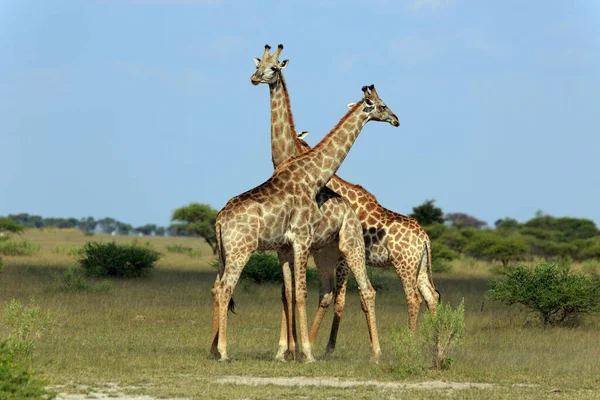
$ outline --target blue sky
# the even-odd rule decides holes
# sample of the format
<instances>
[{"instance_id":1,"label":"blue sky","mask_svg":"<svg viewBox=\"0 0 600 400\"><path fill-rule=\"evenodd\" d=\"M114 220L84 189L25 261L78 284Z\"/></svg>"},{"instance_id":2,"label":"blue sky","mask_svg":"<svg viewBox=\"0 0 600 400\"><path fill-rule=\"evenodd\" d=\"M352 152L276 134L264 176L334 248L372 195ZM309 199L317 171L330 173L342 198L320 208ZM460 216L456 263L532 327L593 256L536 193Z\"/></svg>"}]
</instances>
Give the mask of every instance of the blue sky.
<instances>
[{"instance_id":1,"label":"blue sky","mask_svg":"<svg viewBox=\"0 0 600 400\"><path fill-rule=\"evenodd\" d=\"M0 215L22 212L53 217L109 216L136 225L148 223L168 224L172 210L193 201L208 203L219 210L230 198L265 181L271 174L268 88L251 86L250 77L255 68L252 57L261 57L264 44L284 44L283 58L291 59L285 73L297 128L311 131L308 142L315 145L346 112L345 104L359 100L363 84L375 84L381 97L402 121L400 129L379 123L368 123L338 173L344 178L367 188L388 208L407 214L426 199L434 198L445 212L465 212L491 223L507 215L524 222L540 210L552 215L590 218L600 225L600 185L598 159L600 146L600 2L415 0L407 1L258 1L174 0L52 1L0 0L0 149L2 169L0 176Z\"/></svg>"}]
</instances>

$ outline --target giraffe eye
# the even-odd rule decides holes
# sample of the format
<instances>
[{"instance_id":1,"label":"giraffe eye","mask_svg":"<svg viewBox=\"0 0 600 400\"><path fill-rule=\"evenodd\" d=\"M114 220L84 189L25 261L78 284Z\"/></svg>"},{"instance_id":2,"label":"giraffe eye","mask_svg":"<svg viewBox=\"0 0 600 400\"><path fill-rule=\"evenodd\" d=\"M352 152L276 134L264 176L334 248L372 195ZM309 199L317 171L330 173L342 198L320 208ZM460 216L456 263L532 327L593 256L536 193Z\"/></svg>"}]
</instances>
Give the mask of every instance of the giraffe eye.
<instances>
[{"instance_id":1,"label":"giraffe eye","mask_svg":"<svg viewBox=\"0 0 600 400\"><path fill-rule=\"evenodd\" d=\"M274 67L269 68L272 70L270 71L276 72L277 70L277 68L273 66Z\"/></svg>"}]
</instances>

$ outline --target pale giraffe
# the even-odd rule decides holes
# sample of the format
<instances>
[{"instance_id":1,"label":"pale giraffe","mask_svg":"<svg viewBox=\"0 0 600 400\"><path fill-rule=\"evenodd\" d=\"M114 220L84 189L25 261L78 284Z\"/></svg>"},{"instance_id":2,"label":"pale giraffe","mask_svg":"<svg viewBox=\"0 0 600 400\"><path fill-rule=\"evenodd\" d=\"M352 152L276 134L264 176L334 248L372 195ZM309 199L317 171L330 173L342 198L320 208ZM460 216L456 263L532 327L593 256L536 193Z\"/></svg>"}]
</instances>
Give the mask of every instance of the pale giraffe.
<instances>
[{"instance_id":1,"label":"pale giraffe","mask_svg":"<svg viewBox=\"0 0 600 400\"><path fill-rule=\"evenodd\" d=\"M270 46L266 45L262 60L255 57L256 71L251 77L251 81L254 85L269 84L271 112L271 128L272 160L275 168L285 160L304 152L300 143L296 140L297 136L289 103L289 97L282 71L288 64L288 60L279 62L278 58L284 46L280 44L273 56L269 54ZM349 203L339 195L325 187L318 194L318 202L323 218L318 229L318 236L322 239L313 243L310 250L317 263L319 280L333 282L335 262L324 264L319 261L326 257L344 258L339 249L338 238L340 234L339 229L347 229L341 236L351 236L361 243L363 234L357 217ZM278 255L282 266L284 284L282 290L282 319L279 344L276 360L285 360L287 354L295 356L296 345L294 308L291 273L290 268L293 264L293 255L290 251L280 250ZM298 137L303 137L309 133L305 131L300 133Z\"/></svg>"},{"instance_id":2,"label":"pale giraffe","mask_svg":"<svg viewBox=\"0 0 600 400\"><path fill-rule=\"evenodd\" d=\"M373 195L360 186L349 183L335 175L327 186L345 197L357 213L363 229L367 253L367 264L374 266L393 266L403 285L407 302L410 330L415 330L418 311L421 303L419 292L423 295L430 310L435 313L439 294L435 289L431 275L431 243L427 234L414 219L388 210L379 204ZM261 83L260 74L263 83L269 83L271 98L271 132L272 156L274 164L299 154L310 148L306 142L302 140L306 132L296 140L289 95L281 70L287 66L288 60L279 63L277 57L283 48L280 44L277 53L270 57L266 48L263 60L255 59L257 71L252 78L252 83ZM340 320L345 302L345 295L348 270L345 261L331 252L323 252L315 256L315 262L320 270L329 271L323 264L338 262L335 293L331 276L325 272L319 275L319 289L320 303L310 334L310 341L313 343L323 317L335 294L335 314L326 353L330 353L334 349ZM288 321L288 341L293 342L295 333L292 326L293 321ZM280 340L280 348L285 340L282 336ZM282 335L286 332L282 326ZM290 274L284 274L284 278Z\"/></svg>"},{"instance_id":3,"label":"pale giraffe","mask_svg":"<svg viewBox=\"0 0 600 400\"><path fill-rule=\"evenodd\" d=\"M398 119L378 97L363 86L364 96L313 149L279 165L269 180L257 187L231 199L219 213L214 224L219 253L220 268L213 289L213 324L211 353L223 360L227 360L226 342L227 314L232 294L243 268L254 251L260 249L278 249L289 248L293 249L296 304L300 327L301 352L308 363L314 361L309 340L306 313L306 265L311 245L322 218L316 199L319 192L338 169L366 123L370 121L380 121L399 126ZM364 245L363 240L341 237L345 229L340 229L339 247L358 283L362 304L366 314L374 360L380 356L380 349L376 326L375 311L375 291L370 284L366 275Z\"/></svg>"}]
</instances>

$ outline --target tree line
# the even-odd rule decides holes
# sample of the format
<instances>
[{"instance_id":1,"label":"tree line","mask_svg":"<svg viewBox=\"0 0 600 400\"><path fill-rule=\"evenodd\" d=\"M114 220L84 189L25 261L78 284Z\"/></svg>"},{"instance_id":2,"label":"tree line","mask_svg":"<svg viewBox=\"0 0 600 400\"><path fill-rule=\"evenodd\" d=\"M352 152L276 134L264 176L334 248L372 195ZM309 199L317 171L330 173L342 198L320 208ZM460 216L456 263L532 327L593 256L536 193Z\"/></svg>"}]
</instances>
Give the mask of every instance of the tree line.
<instances>
[{"instance_id":1,"label":"tree line","mask_svg":"<svg viewBox=\"0 0 600 400\"><path fill-rule=\"evenodd\" d=\"M509 217L496 220L493 227L471 215L459 212L446 213L431 200L427 200L422 204L414 207L410 216L416 219L426 230L433 242L434 257L449 260L465 255L481 260L500 261L505 265L513 261L531 259L537 257L547 259L568 258L578 261L590 259L600 259L600 231L594 222L588 219L567 217L555 217L539 212L531 219L523 223ZM172 211L171 224L167 227L150 224L136 227L109 217L96 220L92 217L76 218L46 218L25 213L9 215L5 218L27 228L73 228L88 232L116 233L121 235L136 234L164 236L188 236L202 238L216 254L216 241L214 235L214 225L218 211L206 204L198 203L191 203Z\"/></svg>"}]
</instances>

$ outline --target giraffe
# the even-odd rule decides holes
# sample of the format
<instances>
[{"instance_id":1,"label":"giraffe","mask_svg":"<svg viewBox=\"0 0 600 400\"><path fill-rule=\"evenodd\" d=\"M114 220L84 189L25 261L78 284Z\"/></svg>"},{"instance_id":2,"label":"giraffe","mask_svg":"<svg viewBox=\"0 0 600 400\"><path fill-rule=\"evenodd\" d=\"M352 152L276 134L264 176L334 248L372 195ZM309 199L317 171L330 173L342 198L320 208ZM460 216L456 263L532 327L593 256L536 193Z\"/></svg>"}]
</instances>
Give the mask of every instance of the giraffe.
<instances>
[{"instance_id":1,"label":"giraffe","mask_svg":"<svg viewBox=\"0 0 600 400\"><path fill-rule=\"evenodd\" d=\"M399 126L398 119L376 94L372 85L369 89L365 85L363 89L363 98L351 108L332 130L312 149L294 158L281 163L266 182L229 200L217 216L215 224L215 235L217 240L219 260L219 271L212 290L213 300L213 323L211 353L221 361L228 360L226 337L228 309L232 306L231 297L242 270L252 253L257 250L290 248L293 253L295 299L300 327L300 351L306 362L314 362L309 340L306 313L306 267L309 251L322 218L316 199L319 192L338 169L366 123L370 121L387 122L394 126ZM362 307L366 316L372 350L372 357L377 360L381 352L377 334L375 314L375 291L368 280L364 266L365 258L361 240L343 235L346 229L340 230L339 247L358 283Z\"/></svg>"},{"instance_id":2,"label":"giraffe","mask_svg":"<svg viewBox=\"0 0 600 400\"><path fill-rule=\"evenodd\" d=\"M347 199L361 221L367 253L367 262L373 266L393 266L404 287L409 317L408 322L410 330L416 330L416 321L421 302L420 292L430 310L435 313L439 293L435 290L431 275L431 243L427 234L414 219L387 209L380 205L374 196L362 187L346 181L335 175L327 186ZM253 84L268 83L271 97L271 133L272 155L274 166L286 159L307 151L310 147L303 139L308 132L303 132L296 138L294 134L295 129L288 92L282 71L288 65L289 59L279 63L278 57L284 47L280 44L275 54L270 57L268 44L262 59L254 58L257 70L251 79ZM344 306L348 269L344 259L335 259L335 253L322 251L314 256L318 269L325 271L319 274L319 307L309 335L311 344L313 343L323 318L331 302L335 297L335 314L328 344L326 350L327 354L334 350L341 316ZM280 351L286 340L293 343L295 332L292 321L288 321L287 338L282 337L286 332L283 326L286 317L282 317L282 328L280 342ZM337 262L335 293L331 278L323 264ZM285 282L284 287L292 285ZM284 273L284 278L291 275Z\"/></svg>"},{"instance_id":3,"label":"giraffe","mask_svg":"<svg viewBox=\"0 0 600 400\"><path fill-rule=\"evenodd\" d=\"M266 44L262 60L255 57L256 71L251 77L251 81L254 85L265 84L269 86L271 110L271 130L272 160L275 168L287 159L304 152L301 144L295 137L303 138L307 135L307 131L296 133L293 118L290 107L289 97L282 71L288 64L288 60L279 61L279 56L284 46L280 44L273 55L269 54L270 46ZM318 201L323 218L318 229L321 240L313 242L310 251L317 263L320 280L329 283L328 294L333 291L333 278L335 262L322 262L326 257L338 259L344 255L339 252L338 238L341 233L336 228L352 229L343 235L351 235L361 242L363 234L357 217L349 203L339 195L325 187L318 194ZM294 357L296 348L295 323L291 274L290 265L294 264L290 253L280 249L278 254L282 267L284 282L282 289L282 312L280 337L278 350L275 359L285 361L287 353ZM349 218L352 223L345 223Z\"/></svg>"}]
</instances>

